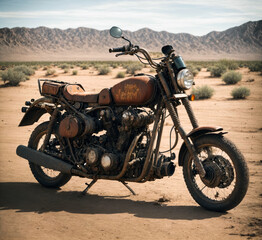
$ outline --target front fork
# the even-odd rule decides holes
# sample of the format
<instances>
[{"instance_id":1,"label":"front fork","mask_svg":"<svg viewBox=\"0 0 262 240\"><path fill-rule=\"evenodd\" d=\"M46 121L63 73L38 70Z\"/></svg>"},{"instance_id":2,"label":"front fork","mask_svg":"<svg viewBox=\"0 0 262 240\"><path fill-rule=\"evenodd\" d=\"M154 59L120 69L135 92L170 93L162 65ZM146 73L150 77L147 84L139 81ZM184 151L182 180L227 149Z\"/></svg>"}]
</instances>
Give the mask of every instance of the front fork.
<instances>
[{"instance_id":1,"label":"front fork","mask_svg":"<svg viewBox=\"0 0 262 240\"><path fill-rule=\"evenodd\" d=\"M187 136L187 135L181 125L178 116L172 103L170 99L172 96L171 92L168 85L162 72L157 70L157 73L161 84L160 88L163 98L165 105L168 110L175 127L180 135L181 137L184 141L190 154L194 157L194 162L196 166L198 172L201 177L205 177L206 173L206 172L200 160L197 155L197 153L193 144ZM198 124L190 104L188 100L188 98L182 98L182 102L185 107L191 122L193 128L197 128ZM175 77L170 65L168 61L167 65L172 82L175 84L175 90L177 87L176 82L174 78Z\"/></svg>"},{"instance_id":2,"label":"front fork","mask_svg":"<svg viewBox=\"0 0 262 240\"><path fill-rule=\"evenodd\" d=\"M174 125L181 137L184 141L190 154L194 157L194 162L196 166L196 168L198 172L201 177L205 177L206 173L206 172L202 164L202 163L198 157L197 153L193 144L187 136L187 135L181 125L177 114L172 103L166 98L164 101L167 108L169 112ZM198 128L198 124L195 118L194 114L192 110L189 102L187 98L183 98L185 99L182 99L182 103L183 103L189 116L191 122L194 128Z\"/></svg>"}]
</instances>

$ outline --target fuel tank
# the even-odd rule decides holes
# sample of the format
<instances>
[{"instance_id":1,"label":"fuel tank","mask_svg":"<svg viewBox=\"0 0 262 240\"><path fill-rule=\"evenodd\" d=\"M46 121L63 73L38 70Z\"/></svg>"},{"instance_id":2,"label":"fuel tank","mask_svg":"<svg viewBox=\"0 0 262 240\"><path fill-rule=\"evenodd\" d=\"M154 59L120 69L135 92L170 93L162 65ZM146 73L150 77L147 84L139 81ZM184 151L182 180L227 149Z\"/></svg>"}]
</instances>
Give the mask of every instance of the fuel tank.
<instances>
[{"instance_id":1,"label":"fuel tank","mask_svg":"<svg viewBox=\"0 0 262 240\"><path fill-rule=\"evenodd\" d=\"M125 80L117 84L111 88L111 91L113 99L116 105L132 105L139 106L147 104L154 100L156 93L156 85L155 81L153 77L145 76L135 76L137 77L132 77Z\"/></svg>"}]
</instances>

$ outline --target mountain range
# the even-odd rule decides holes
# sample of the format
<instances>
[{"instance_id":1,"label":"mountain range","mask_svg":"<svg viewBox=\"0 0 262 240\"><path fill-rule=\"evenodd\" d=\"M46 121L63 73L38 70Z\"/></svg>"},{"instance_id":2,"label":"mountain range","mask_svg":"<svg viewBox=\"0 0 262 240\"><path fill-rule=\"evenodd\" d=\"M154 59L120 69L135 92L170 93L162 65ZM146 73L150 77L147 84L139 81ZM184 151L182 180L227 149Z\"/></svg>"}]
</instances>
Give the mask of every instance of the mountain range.
<instances>
[{"instance_id":1,"label":"mountain range","mask_svg":"<svg viewBox=\"0 0 262 240\"><path fill-rule=\"evenodd\" d=\"M18 27L14 28L0 28L0 61L16 61L77 60L106 60L113 59L114 55L108 53L108 48L117 47L127 44L123 39L115 39L110 36L108 30L97 30L89 28L81 27L74 29L70 28L65 30L54 28L41 27L33 28ZM213 31L203 36L196 36L186 33L180 33L176 34L163 31L159 32L146 28L141 29L133 32L129 31L123 31L123 35L135 44L152 52L160 52L163 45L172 45L176 51L186 59L191 60L208 60L225 58L245 60L262 60L262 20L259 21L248 22L236 27L231 28L221 32ZM119 60L131 59L125 56Z\"/></svg>"}]
</instances>

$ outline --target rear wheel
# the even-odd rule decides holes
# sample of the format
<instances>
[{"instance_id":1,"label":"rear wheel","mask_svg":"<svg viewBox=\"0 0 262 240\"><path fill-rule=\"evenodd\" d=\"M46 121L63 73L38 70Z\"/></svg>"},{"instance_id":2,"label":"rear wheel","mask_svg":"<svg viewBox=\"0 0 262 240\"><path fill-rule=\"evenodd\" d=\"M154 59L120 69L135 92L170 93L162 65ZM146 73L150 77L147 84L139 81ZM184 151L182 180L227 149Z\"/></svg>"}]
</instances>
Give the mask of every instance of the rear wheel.
<instances>
[{"instance_id":1,"label":"rear wheel","mask_svg":"<svg viewBox=\"0 0 262 240\"><path fill-rule=\"evenodd\" d=\"M247 166L243 156L233 143L221 135L209 134L211 135L205 135L200 137L194 142L199 159L201 160L206 172L206 176L202 179L197 172L192 156L187 152L184 159L183 172L184 178L188 189L191 195L198 204L207 209L215 211L227 211L237 206L243 199L247 191L249 179Z\"/></svg>"},{"instance_id":2,"label":"rear wheel","mask_svg":"<svg viewBox=\"0 0 262 240\"><path fill-rule=\"evenodd\" d=\"M71 179L71 175L62 173L61 172L50 169L43 167L31 162L29 162L30 168L36 180L42 185L46 187L56 188L60 187L64 185ZM31 149L39 150L41 147L43 143L45 136L47 132L48 122L44 122L35 128L35 129L31 135L29 140L28 147L33 148ZM56 135L52 133L48 145L47 143L47 147L50 151L58 153L62 150L60 150L60 145Z\"/></svg>"}]
</instances>

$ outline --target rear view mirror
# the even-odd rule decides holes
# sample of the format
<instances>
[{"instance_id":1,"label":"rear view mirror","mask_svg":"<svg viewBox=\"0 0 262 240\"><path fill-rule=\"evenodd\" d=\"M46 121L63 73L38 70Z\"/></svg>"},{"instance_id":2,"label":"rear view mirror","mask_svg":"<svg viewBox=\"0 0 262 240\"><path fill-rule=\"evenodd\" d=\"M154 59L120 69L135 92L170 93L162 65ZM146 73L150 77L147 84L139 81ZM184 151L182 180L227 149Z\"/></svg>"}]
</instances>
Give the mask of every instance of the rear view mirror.
<instances>
[{"instance_id":1,"label":"rear view mirror","mask_svg":"<svg viewBox=\"0 0 262 240\"><path fill-rule=\"evenodd\" d=\"M122 36L122 30L118 27L115 26L111 28L110 31L110 35L115 38L121 38Z\"/></svg>"}]
</instances>

